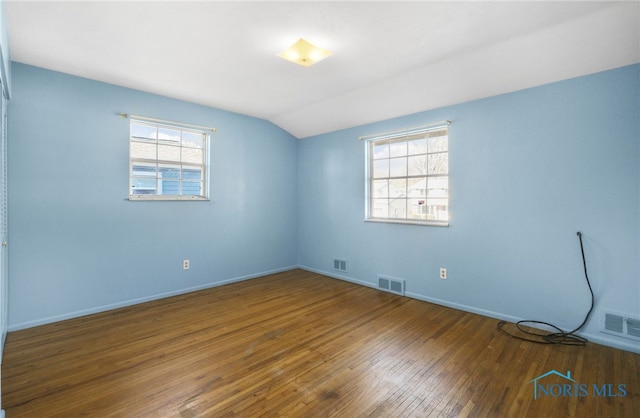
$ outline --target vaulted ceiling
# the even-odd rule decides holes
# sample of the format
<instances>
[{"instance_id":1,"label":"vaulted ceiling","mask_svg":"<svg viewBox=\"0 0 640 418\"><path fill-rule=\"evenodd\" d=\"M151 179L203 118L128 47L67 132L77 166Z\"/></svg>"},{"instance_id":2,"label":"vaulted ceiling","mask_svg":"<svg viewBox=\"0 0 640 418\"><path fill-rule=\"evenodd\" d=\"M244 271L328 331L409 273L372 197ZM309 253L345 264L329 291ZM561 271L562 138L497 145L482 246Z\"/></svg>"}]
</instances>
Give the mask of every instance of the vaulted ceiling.
<instances>
[{"instance_id":1,"label":"vaulted ceiling","mask_svg":"<svg viewBox=\"0 0 640 418\"><path fill-rule=\"evenodd\" d=\"M303 1L263 2L234 1L90 1L6 1L11 60L266 119L300 138L584 75L640 62L640 4L634 1L544 2L535 1L491 2L374 1L366 2ZM276 55L301 37L335 52L332 56L308 69L281 59Z\"/></svg>"}]
</instances>

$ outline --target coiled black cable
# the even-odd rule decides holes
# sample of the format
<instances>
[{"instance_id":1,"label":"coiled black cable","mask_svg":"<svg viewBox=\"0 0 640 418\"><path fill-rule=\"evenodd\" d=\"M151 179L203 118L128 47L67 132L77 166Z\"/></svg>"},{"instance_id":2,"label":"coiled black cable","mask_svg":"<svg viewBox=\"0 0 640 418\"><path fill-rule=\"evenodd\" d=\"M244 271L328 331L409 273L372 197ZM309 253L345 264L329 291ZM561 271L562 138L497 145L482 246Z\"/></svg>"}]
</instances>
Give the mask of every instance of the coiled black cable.
<instances>
[{"instance_id":1,"label":"coiled black cable","mask_svg":"<svg viewBox=\"0 0 640 418\"><path fill-rule=\"evenodd\" d=\"M582 233L578 230L577 234L579 238L585 278L591 295L591 305L582 323L572 331L566 332L554 325L543 321L531 320L522 320L514 324L520 332L520 335L505 330L505 325L510 324L506 321L500 321L497 325L498 330L508 336L521 340L542 344L555 344L579 346L584 346L589 341L585 338L574 334L585 325L594 307L595 299L588 275L582 237ZM525 328L526 324L535 324L549 326L558 332L545 333L542 331L534 332Z\"/></svg>"}]
</instances>

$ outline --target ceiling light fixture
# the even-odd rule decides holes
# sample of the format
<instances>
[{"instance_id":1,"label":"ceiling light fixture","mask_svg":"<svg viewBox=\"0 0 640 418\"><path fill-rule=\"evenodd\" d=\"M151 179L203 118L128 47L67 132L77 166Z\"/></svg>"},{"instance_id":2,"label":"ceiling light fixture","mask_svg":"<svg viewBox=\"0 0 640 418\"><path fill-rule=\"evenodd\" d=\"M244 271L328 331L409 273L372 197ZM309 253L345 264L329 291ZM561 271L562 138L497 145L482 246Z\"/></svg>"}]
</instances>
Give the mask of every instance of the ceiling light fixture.
<instances>
[{"instance_id":1,"label":"ceiling light fixture","mask_svg":"<svg viewBox=\"0 0 640 418\"><path fill-rule=\"evenodd\" d=\"M297 42L278 55L282 58L300 65L307 67L311 66L329 56L333 54L333 52L316 46L301 38Z\"/></svg>"}]
</instances>

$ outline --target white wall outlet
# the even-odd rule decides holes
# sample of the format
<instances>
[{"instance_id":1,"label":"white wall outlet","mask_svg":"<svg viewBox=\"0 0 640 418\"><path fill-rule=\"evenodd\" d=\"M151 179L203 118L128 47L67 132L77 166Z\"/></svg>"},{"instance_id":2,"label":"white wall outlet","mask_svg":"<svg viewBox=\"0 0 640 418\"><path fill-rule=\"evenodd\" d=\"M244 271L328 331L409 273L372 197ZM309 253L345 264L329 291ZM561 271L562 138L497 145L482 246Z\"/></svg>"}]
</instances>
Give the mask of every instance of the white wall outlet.
<instances>
[{"instance_id":1,"label":"white wall outlet","mask_svg":"<svg viewBox=\"0 0 640 418\"><path fill-rule=\"evenodd\" d=\"M186 260L183 260L183 270L188 270L190 267L190 262L187 258Z\"/></svg>"},{"instance_id":2,"label":"white wall outlet","mask_svg":"<svg viewBox=\"0 0 640 418\"><path fill-rule=\"evenodd\" d=\"M440 268L440 278L444 280L447 279L447 269L445 268Z\"/></svg>"}]
</instances>

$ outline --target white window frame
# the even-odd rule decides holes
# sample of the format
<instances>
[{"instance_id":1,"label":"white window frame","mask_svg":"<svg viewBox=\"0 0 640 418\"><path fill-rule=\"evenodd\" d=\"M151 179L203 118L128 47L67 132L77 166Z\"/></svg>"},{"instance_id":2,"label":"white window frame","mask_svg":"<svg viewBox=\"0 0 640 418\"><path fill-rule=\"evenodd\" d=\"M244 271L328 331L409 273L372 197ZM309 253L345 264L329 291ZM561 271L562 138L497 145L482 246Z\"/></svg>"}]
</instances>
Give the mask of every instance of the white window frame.
<instances>
[{"instance_id":1,"label":"white window frame","mask_svg":"<svg viewBox=\"0 0 640 418\"><path fill-rule=\"evenodd\" d=\"M449 167L449 129L450 121L444 121L422 127L382 134L373 135L361 138L365 143L365 221L438 226L448 226L450 218ZM423 138L441 138L446 136L446 149L428 148L423 151L409 151L404 155L391 155L391 144L398 145ZM391 183L396 180L401 184L405 181L404 194L398 192L396 203L404 202L404 213L400 212L401 217L391 215L392 200ZM427 163L422 173L410 173L411 161ZM394 160L402 164L402 158L406 158L404 173L393 173L391 166ZM376 156L373 149L377 144L381 149L385 144L389 144L389 154ZM417 186L412 194L410 183L418 184L424 178L424 192ZM387 206L386 217L384 213L384 205L376 212L375 204L384 204L385 198ZM440 161L438 169L431 171L430 165L431 161ZM386 196L380 187L387 181ZM385 174L385 161L388 161L388 173ZM374 169L374 163L383 168ZM413 200L417 205L410 205ZM437 186L432 188L431 182ZM440 135L443 130L446 135Z\"/></svg>"},{"instance_id":2,"label":"white window frame","mask_svg":"<svg viewBox=\"0 0 640 418\"><path fill-rule=\"evenodd\" d=\"M130 119L129 150L129 200L134 201L158 200L163 201L171 200L188 201L209 201L209 158L210 132L215 132L215 129L150 118L122 115ZM132 129L133 125L157 131L155 139L135 137ZM133 147L137 144L151 145L155 147L155 156L152 151L143 157L139 155L134 156ZM154 180L153 193L146 194L134 192L135 185L145 181L150 184L152 179ZM175 194L162 194L164 182L176 183L179 191ZM160 134L162 130L180 133L180 140L163 140ZM202 135L202 147L190 145L184 140L190 135L196 138ZM163 147L177 153L178 157L165 159L159 155ZM199 185L199 194L185 194L184 187L188 184ZM193 172L200 169L200 180L185 178L185 173L189 170ZM173 173L178 172L177 177L163 178L161 166L169 173L171 167ZM148 174L141 170L137 174L133 167L149 167ZM195 153L196 159L192 158Z\"/></svg>"}]
</instances>

